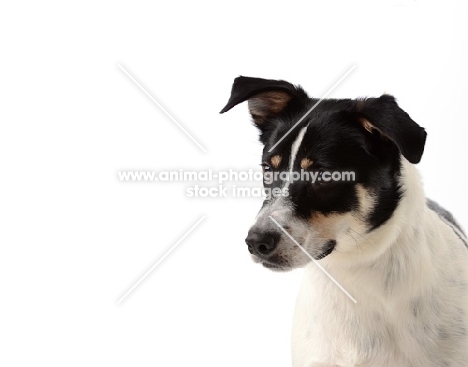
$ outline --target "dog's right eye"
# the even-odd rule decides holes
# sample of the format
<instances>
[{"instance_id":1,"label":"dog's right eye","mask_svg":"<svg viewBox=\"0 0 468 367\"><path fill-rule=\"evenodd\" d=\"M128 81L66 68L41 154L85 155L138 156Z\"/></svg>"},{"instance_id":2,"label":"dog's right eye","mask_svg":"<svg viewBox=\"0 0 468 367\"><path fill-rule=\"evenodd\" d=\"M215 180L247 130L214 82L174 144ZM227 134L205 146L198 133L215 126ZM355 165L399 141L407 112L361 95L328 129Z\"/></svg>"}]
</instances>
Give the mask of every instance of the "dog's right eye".
<instances>
[{"instance_id":1,"label":"dog's right eye","mask_svg":"<svg viewBox=\"0 0 468 367\"><path fill-rule=\"evenodd\" d=\"M263 172L263 173L270 172L271 170L271 166L265 163L262 163L261 165Z\"/></svg>"}]
</instances>

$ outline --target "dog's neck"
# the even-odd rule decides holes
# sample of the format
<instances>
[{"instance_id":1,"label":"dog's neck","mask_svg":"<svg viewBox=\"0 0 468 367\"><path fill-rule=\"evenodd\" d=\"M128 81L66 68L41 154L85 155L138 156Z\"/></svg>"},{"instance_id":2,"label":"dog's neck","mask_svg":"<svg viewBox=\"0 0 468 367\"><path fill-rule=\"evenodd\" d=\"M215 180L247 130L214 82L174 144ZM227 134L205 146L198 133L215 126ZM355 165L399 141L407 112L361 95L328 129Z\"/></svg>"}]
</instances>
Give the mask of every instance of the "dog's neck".
<instances>
[{"instance_id":1,"label":"dog's neck","mask_svg":"<svg viewBox=\"0 0 468 367\"><path fill-rule=\"evenodd\" d=\"M377 242L382 249L387 249L396 242L401 241L406 238L414 238L414 231L422 226L424 219L426 203L426 199L419 172L415 165L411 164L403 157L401 157L402 161L401 166L401 199L393 214L385 224L368 234L369 240Z\"/></svg>"}]
</instances>

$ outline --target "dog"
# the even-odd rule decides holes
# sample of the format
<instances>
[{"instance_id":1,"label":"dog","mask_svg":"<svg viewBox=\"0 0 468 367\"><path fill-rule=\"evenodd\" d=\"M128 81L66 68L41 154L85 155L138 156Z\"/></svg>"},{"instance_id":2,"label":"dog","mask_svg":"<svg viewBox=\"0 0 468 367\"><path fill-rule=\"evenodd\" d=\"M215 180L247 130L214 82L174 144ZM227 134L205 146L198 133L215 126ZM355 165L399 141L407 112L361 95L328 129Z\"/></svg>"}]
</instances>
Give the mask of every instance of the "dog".
<instances>
[{"instance_id":1,"label":"dog","mask_svg":"<svg viewBox=\"0 0 468 367\"><path fill-rule=\"evenodd\" d=\"M427 133L401 109L393 96L385 94L377 98L319 100L308 96L302 88L285 81L240 76L235 79L229 100L221 114L246 100L253 121L260 131L260 141L264 146L262 160L265 188L276 189L283 194L266 198L245 240L253 260L267 268L278 271L304 267L304 276L296 304L292 330L292 366L297 367L468 367L468 241L462 229L450 213L433 201L426 199L416 165L422 157ZM354 180L319 180L327 174L338 177L340 172L354 172ZM291 180L292 176L308 172L316 174L317 180Z\"/></svg>"}]
</instances>

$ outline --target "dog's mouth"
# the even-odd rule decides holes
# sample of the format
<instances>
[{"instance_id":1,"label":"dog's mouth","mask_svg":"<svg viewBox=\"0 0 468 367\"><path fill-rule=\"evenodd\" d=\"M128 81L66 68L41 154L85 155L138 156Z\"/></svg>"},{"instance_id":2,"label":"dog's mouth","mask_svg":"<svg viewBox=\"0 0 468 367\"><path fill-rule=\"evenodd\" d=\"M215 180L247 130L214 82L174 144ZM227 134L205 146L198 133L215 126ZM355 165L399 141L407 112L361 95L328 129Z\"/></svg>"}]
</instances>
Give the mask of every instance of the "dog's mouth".
<instances>
[{"instance_id":1,"label":"dog's mouth","mask_svg":"<svg viewBox=\"0 0 468 367\"><path fill-rule=\"evenodd\" d=\"M272 256L266 257L256 255L252 255L253 260L257 263L261 263L265 268L276 271L287 271L293 269L295 266L286 259L280 256L273 254ZM311 255L313 259L317 261L325 258L333 252L337 244L335 240L328 240L321 248L318 255Z\"/></svg>"},{"instance_id":2,"label":"dog's mouth","mask_svg":"<svg viewBox=\"0 0 468 367\"><path fill-rule=\"evenodd\" d=\"M330 240L325 243L326 244L322 247L322 251L318 256L314 256L315 261L316 260L320 260L326 257L332 253L336 246L336 241L334 240Z\"/></svg>"}]
</instances>

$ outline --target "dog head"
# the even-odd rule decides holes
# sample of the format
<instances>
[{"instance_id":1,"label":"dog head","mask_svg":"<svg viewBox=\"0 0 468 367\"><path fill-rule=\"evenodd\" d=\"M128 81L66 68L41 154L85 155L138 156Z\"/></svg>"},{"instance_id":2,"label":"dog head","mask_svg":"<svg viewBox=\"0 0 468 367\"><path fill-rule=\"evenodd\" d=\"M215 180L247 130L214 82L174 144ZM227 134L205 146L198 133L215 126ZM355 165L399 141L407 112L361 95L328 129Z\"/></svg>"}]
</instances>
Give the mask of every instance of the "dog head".
<instances>
[{"instance_id":1,"label":"dog head","mask_svg":"<svg viewBox=\"0 0 468 367\"><path fill-rule=\"evenodd\" d=\"M277 194L268 196L247 235L246 242L254 260L271 269L285 270L303 266L313 259L320 260L334 253L352 251L352 247L344 245L344 238L374 231L385 224L398 206L402 194L401 179L401 162L406 160L414 164L420 161L424 148L426 132L401 109L391 95L383 95L379 98L353 99L328 99L320 101L309 97L302 88L283 81L244 77L235 78L229 101L220 113L226 112L241 102L248 101L248 107L254 123L260 131L260 140L264 146L262 160L264 175L264 187Z\"/></svg>"}]
</instances>

